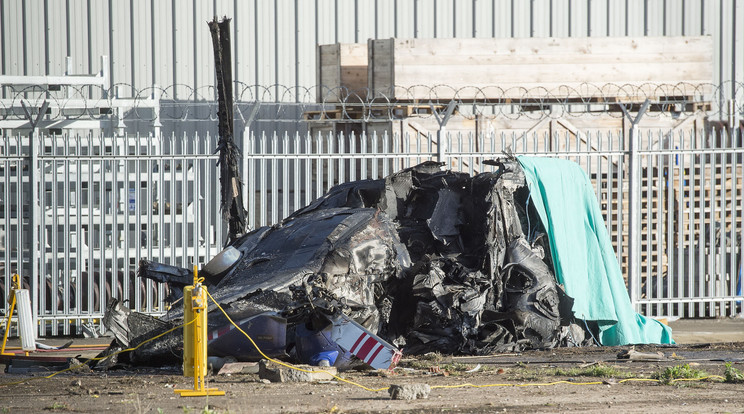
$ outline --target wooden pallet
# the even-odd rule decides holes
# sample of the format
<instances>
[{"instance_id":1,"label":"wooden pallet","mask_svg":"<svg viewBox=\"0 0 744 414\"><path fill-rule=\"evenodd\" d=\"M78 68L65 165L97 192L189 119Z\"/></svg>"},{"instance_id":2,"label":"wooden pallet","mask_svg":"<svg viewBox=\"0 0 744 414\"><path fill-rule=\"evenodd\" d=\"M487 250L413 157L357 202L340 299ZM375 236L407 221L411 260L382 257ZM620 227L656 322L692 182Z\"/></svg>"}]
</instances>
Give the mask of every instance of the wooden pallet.
<instances>
[{"instance_id":1,"label":"wooden pallet","mask_svg":"<svg viewBox=\"0 0 744 414\"><path fill-rule=\"evenodd\" d=\"M334 120L338 120L342 119L343 110L338 108L331 109L318 111L305 111L302 116L304 121L319 121Z\"/></svg>"}]
</instances>

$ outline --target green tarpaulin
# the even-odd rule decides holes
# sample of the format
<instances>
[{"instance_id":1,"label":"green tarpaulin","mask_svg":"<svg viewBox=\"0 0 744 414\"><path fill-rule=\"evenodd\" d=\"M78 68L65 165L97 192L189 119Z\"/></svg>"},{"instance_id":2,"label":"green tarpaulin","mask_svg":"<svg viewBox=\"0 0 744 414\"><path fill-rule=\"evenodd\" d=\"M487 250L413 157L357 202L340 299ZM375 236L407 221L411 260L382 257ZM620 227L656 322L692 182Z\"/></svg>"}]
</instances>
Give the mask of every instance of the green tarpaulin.
<instances>
[{"instance_id":1,"label":"green tarpaulin","mask_svg":"<svg viewBox=\"0 0 744 414\"><path fill-rule=\"evenodd\" d=\"M651 343L673 343L670 328L657 321L636 313L631 305L623 277L590 180L579 164L565 160L519 156L519 161L525 172L532 201L544 225L549 238L557 281L564 286L568 295L574 298L573 312L576 318L597 322L600 330L598 340L605 346Z\"/></svg>"}]
</instances>

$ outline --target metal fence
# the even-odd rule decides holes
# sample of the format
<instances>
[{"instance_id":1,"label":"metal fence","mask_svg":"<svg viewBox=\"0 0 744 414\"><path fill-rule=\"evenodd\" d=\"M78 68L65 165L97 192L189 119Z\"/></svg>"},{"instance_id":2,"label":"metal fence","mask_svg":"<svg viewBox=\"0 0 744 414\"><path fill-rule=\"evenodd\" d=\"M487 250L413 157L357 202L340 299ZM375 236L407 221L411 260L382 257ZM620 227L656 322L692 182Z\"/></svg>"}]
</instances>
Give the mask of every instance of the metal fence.
<instances>
[{"instance_id":1,"label":"metal fence","mask_svg":"<svg viewBox=\"0 0 744 414\"><path fill-rule=\"evenodd\" d=\"M83 324L100 322L108 298L114 297L127 301L132 309L153 314L164 313L166 286L137 278L135 272L140 259L145 258L189 268L193 263L202 263L222 249L223 229L214 193L217 178L215 140L209 136L169 136L154 137L48 136L30 141L28 137L4 137L0 160L0 182L3 204L0 210L0 232L4 233L0 254L0 266L3 270L0 289L7 289L12 273L23 275L24 284L32 289L32 298L42 335L79 334Z\"/></svg>"},{"instance_id":2,"label":"metal fence","mask_svg":"<svg viewBox=\"0 0 744 414\"><path fill-rule=\"evenodd\" d=\"M638 310L649 316L701 317L734 315L742 312L742 285L744 178L744 149L741 129L721 130L691 127L674 130L602 130L522 133L438 134L255 134L249 131L243 138L243 175L246 186L244 194L251 228L272 224L321 195L333 185L353 180L381 177L426 160L441 160L451 169L475 174L493 169L482 162L508 153L572 159L581 165L592 180L617 255L627 276L632 300ZM99 322L109 296L127 300L131 308L153 314L164 312L165 286L138 279L134 273L140 257L185 267L206 262L220 250L226 234L218 209L217 173L214 136L45 136L35 141L24 137L4 137L0 157L0 244L1 288L7 289L12 273L19 272L32 293L41 335L80 334L83 324ZM638 224L632 227L630 217L635 213Z\"/></svg>"},{"instance_id":3,"label":"metal fence","mask_svg":"<svg viewBox=\"0 0 744 414\"><path fill-rule=\"evenodd\" d=\"M308 121L332 120L340 124L349 123L395 121L410 116L400 104L411 104L418 108L443 107L454 101L460 114L469 119L481 116L491 116L512 120L534 120L584 117L601 118L623 118L623 113L615 108L619 102L639 104L647 99L653 103L654 111L647 114L646 118L678 117L680 113L704 112L709 119L738 124L744 115L744 83L731 81L714 84L694 84L680 83L635 85L616 83L596 84L586 83L579 86L560 85L551 90L540 87L529 88L471 87L451 88L444 85L420 85L406 89L396 88L396 96L366 89L351 91L343 87L331 88L326 86L306 87L286 85L253 85L234 80L236 131L250 125L254 130L304 133L308 131ZM83 82L80 75L48 78L48 84L3 84L0 78L0 128L24 132L30 128L23 102L30 108L39 108L45 100L50 105L40 127L53 132L67 132L71 130L102 129L108 134L134 133L175 134L215 131L217 116L216 90L211 86L195 88L180 84L153 86L140 89L128 84L103 85ZM425 117L425 113L417 112L416 117ZM90 75L96 82L102 77ZM580 100L569 96L584 96Z\"/></svg>"},{"instance_id":4,"label":"metal fence","mask_svg":"<svg viewBox=\"0 0 744 414\"><path fill-rule=\"evenodd\" d=\"M272 224L322 194L333 185L352 180L383 177L390 173L426 160L441 160L450 169L475 174L494 169L482 162L508 153L542 157L548 156L573 160L582 166L591 179L636 309L647 316L692 317L730 316L742 313L742 285L744 178L744 148L741 129L721 130L691 127L674 130L601 130L555 133L442 134L442 146L437 135L403 134L320 135L296 134L251 136L246 143L244 175L248 184L246 198L251 226ZM638 224L632 227L630 217L638 215ZM633 179L638 183L633 196ZM630 146L635 136L637 146Z\"/></svg>"}]
</instances>

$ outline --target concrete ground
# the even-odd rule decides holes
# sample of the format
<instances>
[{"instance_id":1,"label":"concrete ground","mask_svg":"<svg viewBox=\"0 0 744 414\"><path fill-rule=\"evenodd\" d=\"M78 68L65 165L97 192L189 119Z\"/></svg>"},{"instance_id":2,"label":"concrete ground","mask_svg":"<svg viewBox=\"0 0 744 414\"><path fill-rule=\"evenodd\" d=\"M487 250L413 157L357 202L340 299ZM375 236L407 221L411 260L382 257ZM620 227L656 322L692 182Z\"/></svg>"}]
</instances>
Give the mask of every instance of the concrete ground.
<instances>
[{"instance_id":1,"label":"concrete ground","mask_svg":"<svg viewBox=\"0 0 744 414\"><path fill-rule=\"evenodd\" d=\"M677 320L670 323L677 346L642 346L566 348L471 357L442 355L440 360L406 357L394 372L346 371L343 377L370 388L364 390L338 381L323 381L315 383L268 383L256 374L208 375L209 385L227 393L223 396L181 398L174 393L174 388L192 389L193 381L181 374L178 367L155 368L141 367L103 372L81 369L44 380L44 375L59 368L48 367L42 373L3 373L5 367L0 362L0 412L43 412L50 411L89 412L194 413L203 412L226 413L344 412L350 413L407 412L451 412L458 413L607 412L624 414L654 412L741 412L744 402L741 382L723 380L730 367L740 373L744 368L744 318ZM110 338L73 338L74 344L66 350L37 352L31 355L39 357L93 357L110 342ZM388 386L426 384L434 387L429 398L412 401L391 400L386 390ZM653 378L661 373L695 371L710 379L662 385ZM660 359L642 360L620 359L618 354L631 349ZM59 345L71 340L67 338L40 339L48 345ZM8 346L19 346L19 340L13 337ZM625 375L636 379L622 382Z\"/></svg>"},{"instance_id":2,"label":"concrete ground","mask_svg":"<svg viewBox=\"0 0 744 414\"><path fill-rule=\"evenodd\" d=\"M682 345L688 344L744 342L744 316L730 318L692 319L679 319L667 323L673 329L673 337L676 343ZM101 348L105 347L113 340L107 336L99 338L40 338L39 342L52 346L59 346L73 339L73 346L67 350L52 352L41 352L40 355L73 356L92 357L99 353ZM9 338L7 346L12 349L21 345L18 338ZM98 346L99 349L84 349L92 346ZM4 367L0 364L0 369Z\"/></svg>"},{"instance_id":3,"label":"concrete ground","mask_svg":"<svg viewBox=\"0 0 744 414\"><path fill-rule=\"evenodd\" d=\"M673 329L673 338L679 344L715 343L728 342L744 342L744 317L737 317L733 318L697 319L681 319L667 323Z\"/></svg>"},{"instance_id":4,"label":"concrete ground","mask_svg":"<svg viewBox=\"0 0 744 414\"><path fill-rule=\"evenodd\" d=\"M208 375L208 386L225 392L224 396L180 397L173 389L192 389L194 380L182 375L178 367L154 368L140 367L102 372L83 368L49 378L43 376L58 369L49 367L45 372L4 374L0 368L0 412L39 412L204 413L275 413L298 412L373 413L391 412L424 413L444 412L461 413L605 412L626 414L656 412L692 413L705 412L742 412L744 396L740 374L744 368L744 342L728 342L744 332L744 319L674 320L675 337L680 344L673 346L643 345L639 346L567 348L467 357L458 356L406 357L393 372L345 371L342 377L367 388L363 389L340 381L323 381L312 383L281 383L269 382L252 373ZM416 386L427 384L432 389L429 398L410 401L390 399L387 389L393 385ZM60 352L38 352L38 356L93 356L95 351L80 346L105 346L107 339L76 339L73 347ZM654 359L621 359L619 355L633 349ZM63 343L63 338L41 341L51 345ZM661 382L662 375L681 380L677 382ZM707 341L720 343L702 344Z\"/></svg>"}]
</instances>

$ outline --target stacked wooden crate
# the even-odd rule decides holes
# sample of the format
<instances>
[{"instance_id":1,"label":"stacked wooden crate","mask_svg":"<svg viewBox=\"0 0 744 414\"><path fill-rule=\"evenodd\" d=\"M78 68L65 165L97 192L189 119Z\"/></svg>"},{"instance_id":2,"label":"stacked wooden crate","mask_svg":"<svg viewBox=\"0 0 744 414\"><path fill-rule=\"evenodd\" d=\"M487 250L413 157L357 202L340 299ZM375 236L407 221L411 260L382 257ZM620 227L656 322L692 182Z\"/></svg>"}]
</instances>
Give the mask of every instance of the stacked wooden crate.
<instances>
[{"instance_id":1,"label":"stacked wooden crate","mask_svg":"<svg viewBox=\"0 0 744 414\"><path fill-rule=\"evenodd\" d=\"M304 118L319 121L341 119L378 123L378 129L383 127L379 122L416 117L423 104L445 105L450 101L488 105L511 105L521 111L549 110L549 105L570 103L610 105L607 109L619 111L618 102L635 109L647 98L658 103L650 109L693 111L700 109L700 102L711 95L713 74L713 45L711 36L675 37L470 39L370 39L367 44L338 44L317 46L317 102L328 104L322 111L310 111ZM676 102L676 107L669 107L668 102ZM387 129L392 132L392 123Z\"/></svg>"},{"instance_id":2,"label":"stacked wooden crate","mask_svg":"<svg viewBox=\"0 0 744 414\"><path fill-rule=\"evenodd\" d=\"M367 45L361 44L344 44L338 43L329 45L320 45L317 49L317 102L335 103L344 102L351 98L366 100L368 83L367 73L368 69L368 60Z\"/></svg>"},{"instance_id":3,"label":"stacked wooden crate","mask_svg":"<svg viewBox=\"0 0 744 414\"><path fill-rule=\"evenodd\" d=\"M506 100L543 99L568 100L607 99L623 101L642 101L647 97L675 96L690 97L707 92L713 77L713 45L711 36L691 37L553 38L491 39L390 39L368 40L369 61L368 80L370 91L376 96L383 96L391 100L418 100L441 99L471 100L500 99Z\"/></svg>"}]
</instances>

